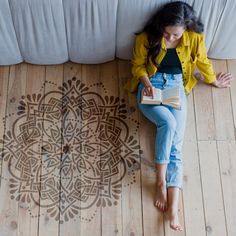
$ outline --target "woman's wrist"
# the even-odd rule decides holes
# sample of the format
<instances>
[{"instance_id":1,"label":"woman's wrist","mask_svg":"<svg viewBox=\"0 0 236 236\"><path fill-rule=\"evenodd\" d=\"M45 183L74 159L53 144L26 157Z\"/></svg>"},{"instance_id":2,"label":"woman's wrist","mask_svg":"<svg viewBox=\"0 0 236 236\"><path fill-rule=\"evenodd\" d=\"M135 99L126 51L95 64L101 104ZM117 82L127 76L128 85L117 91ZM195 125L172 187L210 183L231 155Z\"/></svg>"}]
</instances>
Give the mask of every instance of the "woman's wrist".
<instances>
[{"instance_id":1,"label":"woman's wrist","mask_svg":"<svg viewBox=\"0 0 236 236\"><path fill-rule=\"evenodd\" d=\"M218 87L218 83L217 78L215 81L210 84L214 86L217 87Z\"/></svg>"},{"instance_id":2,"label":"woman's wrist","mask_svg":"<svg viewBox=\"0 0 236 236\"><path fill-rule=\"evenodd\" d=\"M146 77L140 77L139 80L144 86L145 87L151 87L152 86L150 81L148 77L144 76Z\"/></svg>"}]
</instances>

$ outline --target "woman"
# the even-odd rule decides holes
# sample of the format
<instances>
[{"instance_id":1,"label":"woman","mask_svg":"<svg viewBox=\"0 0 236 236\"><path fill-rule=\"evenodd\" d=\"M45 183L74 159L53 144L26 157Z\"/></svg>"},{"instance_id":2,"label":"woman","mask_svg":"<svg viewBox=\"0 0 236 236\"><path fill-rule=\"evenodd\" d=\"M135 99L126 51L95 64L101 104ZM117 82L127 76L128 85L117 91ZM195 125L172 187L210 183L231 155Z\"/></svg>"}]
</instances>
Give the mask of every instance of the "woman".
<instances>
[{"instance_id":1,"label":"woman","mask_svg":"<svg viewBox=\"0 0 236 236\"><path fill-rule=\"evenodd\" d=\"M232 78L231 73L222 73L216 76L211 63L208 59L204 40L203 29L203 25L195 15L192 7L182 1L177 1L166 4L158 10L145 26L142 32L138 33L136 39L133 52L132 69L133 78L126 84L126 88L132 92L137 90L137 97L139 109L148 119L156 125L157 131L155 145L155 159L157 174L157 191L155 204L159 210L164 211L168 209L169 213L170 227L177 231L182 231L183 229L179 222L178 215L179 190L182 186L182 146L186 121L187 101L187 96L195 85L197 81L193 74L195 67L200 71L206 83L211 84L217 87L228 87ZM155 87L161 89L171 88L176 86L180 87L181 108L180 110L164 105L145 105L140 103L141 93L148 96L153 96Z\"/></svg>"}]
</instances>

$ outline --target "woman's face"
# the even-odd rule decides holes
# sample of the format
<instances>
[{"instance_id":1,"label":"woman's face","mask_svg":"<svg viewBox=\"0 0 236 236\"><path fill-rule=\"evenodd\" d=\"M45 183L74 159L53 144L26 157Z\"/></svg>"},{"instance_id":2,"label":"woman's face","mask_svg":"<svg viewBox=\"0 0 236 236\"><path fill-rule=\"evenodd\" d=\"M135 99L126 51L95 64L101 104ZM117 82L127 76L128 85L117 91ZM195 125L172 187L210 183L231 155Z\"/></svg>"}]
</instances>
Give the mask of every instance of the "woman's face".
<instances>
[{"instance_id":1,"label":"woman's face","mask_svg":"<svg viewBox=\"0 0 236 236\"><path fill-rule=\"evenodd\" d=\"M165 40L169 43L173 43L179 40L182 36L185 30L186 29L182 26L168 26L164 28L164 31L163 36Z\"/></svg>"}]
</instances>

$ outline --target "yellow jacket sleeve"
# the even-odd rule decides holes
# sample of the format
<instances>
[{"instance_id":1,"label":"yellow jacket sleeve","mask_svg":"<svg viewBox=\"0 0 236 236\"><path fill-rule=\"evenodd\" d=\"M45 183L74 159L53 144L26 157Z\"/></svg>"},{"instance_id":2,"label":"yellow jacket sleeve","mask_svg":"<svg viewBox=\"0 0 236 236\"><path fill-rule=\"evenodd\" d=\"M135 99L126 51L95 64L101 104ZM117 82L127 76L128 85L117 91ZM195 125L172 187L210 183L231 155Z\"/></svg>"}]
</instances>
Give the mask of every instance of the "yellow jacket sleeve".
<instances>
[{"instance_id":1,"label":"yellow jacket sleeve","mask_svg":"<svg viewBox=\"0 0 236 236\"><path fill-rule=\"evenodd\" d=\"M216 80L216 76L214 71L213 66L211 62L208 58L207 56L207 52L205 44L205 38L203 34L201 34L199 38L198 46L197 50L196 61L196 65L199 70L203 76L204 78L204 82L209 83L211 83L215 81Z\"/></svg>"},{"instance_id":2,"label":"yellow jacket sleeve","mask_svg":"<svg viewBox=\"0 0 236 236\"><path fill-rule=\"evenodd\" d=\"M132 75L138 79L141 77L148 76L147 67L147 62L148 46L148 42L146 34L141 34L137 36L136 35L135 44L133 50L132 69Z\"/></svg>"}]
</instances>

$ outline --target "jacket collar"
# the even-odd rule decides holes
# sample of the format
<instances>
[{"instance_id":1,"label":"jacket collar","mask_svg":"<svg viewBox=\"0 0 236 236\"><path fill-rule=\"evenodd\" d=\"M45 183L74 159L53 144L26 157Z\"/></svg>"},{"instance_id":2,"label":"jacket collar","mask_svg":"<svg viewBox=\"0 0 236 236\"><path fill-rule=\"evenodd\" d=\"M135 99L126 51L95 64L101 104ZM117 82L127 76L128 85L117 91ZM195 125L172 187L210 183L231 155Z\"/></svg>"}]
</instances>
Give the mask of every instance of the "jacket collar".
<instances>
[{"instance_id":1,"label":"jacket collar","mask_svg":"<svg viewBox=\"0 0 236 236\"><path fill-rule=\"evenodd\" d=\"M185 46L189 46L190 44L189 34L188 31L184 31L183 36L182 34L182 38L180 43L181 47L182 45Z\"/></svg>"}]
</instances>

